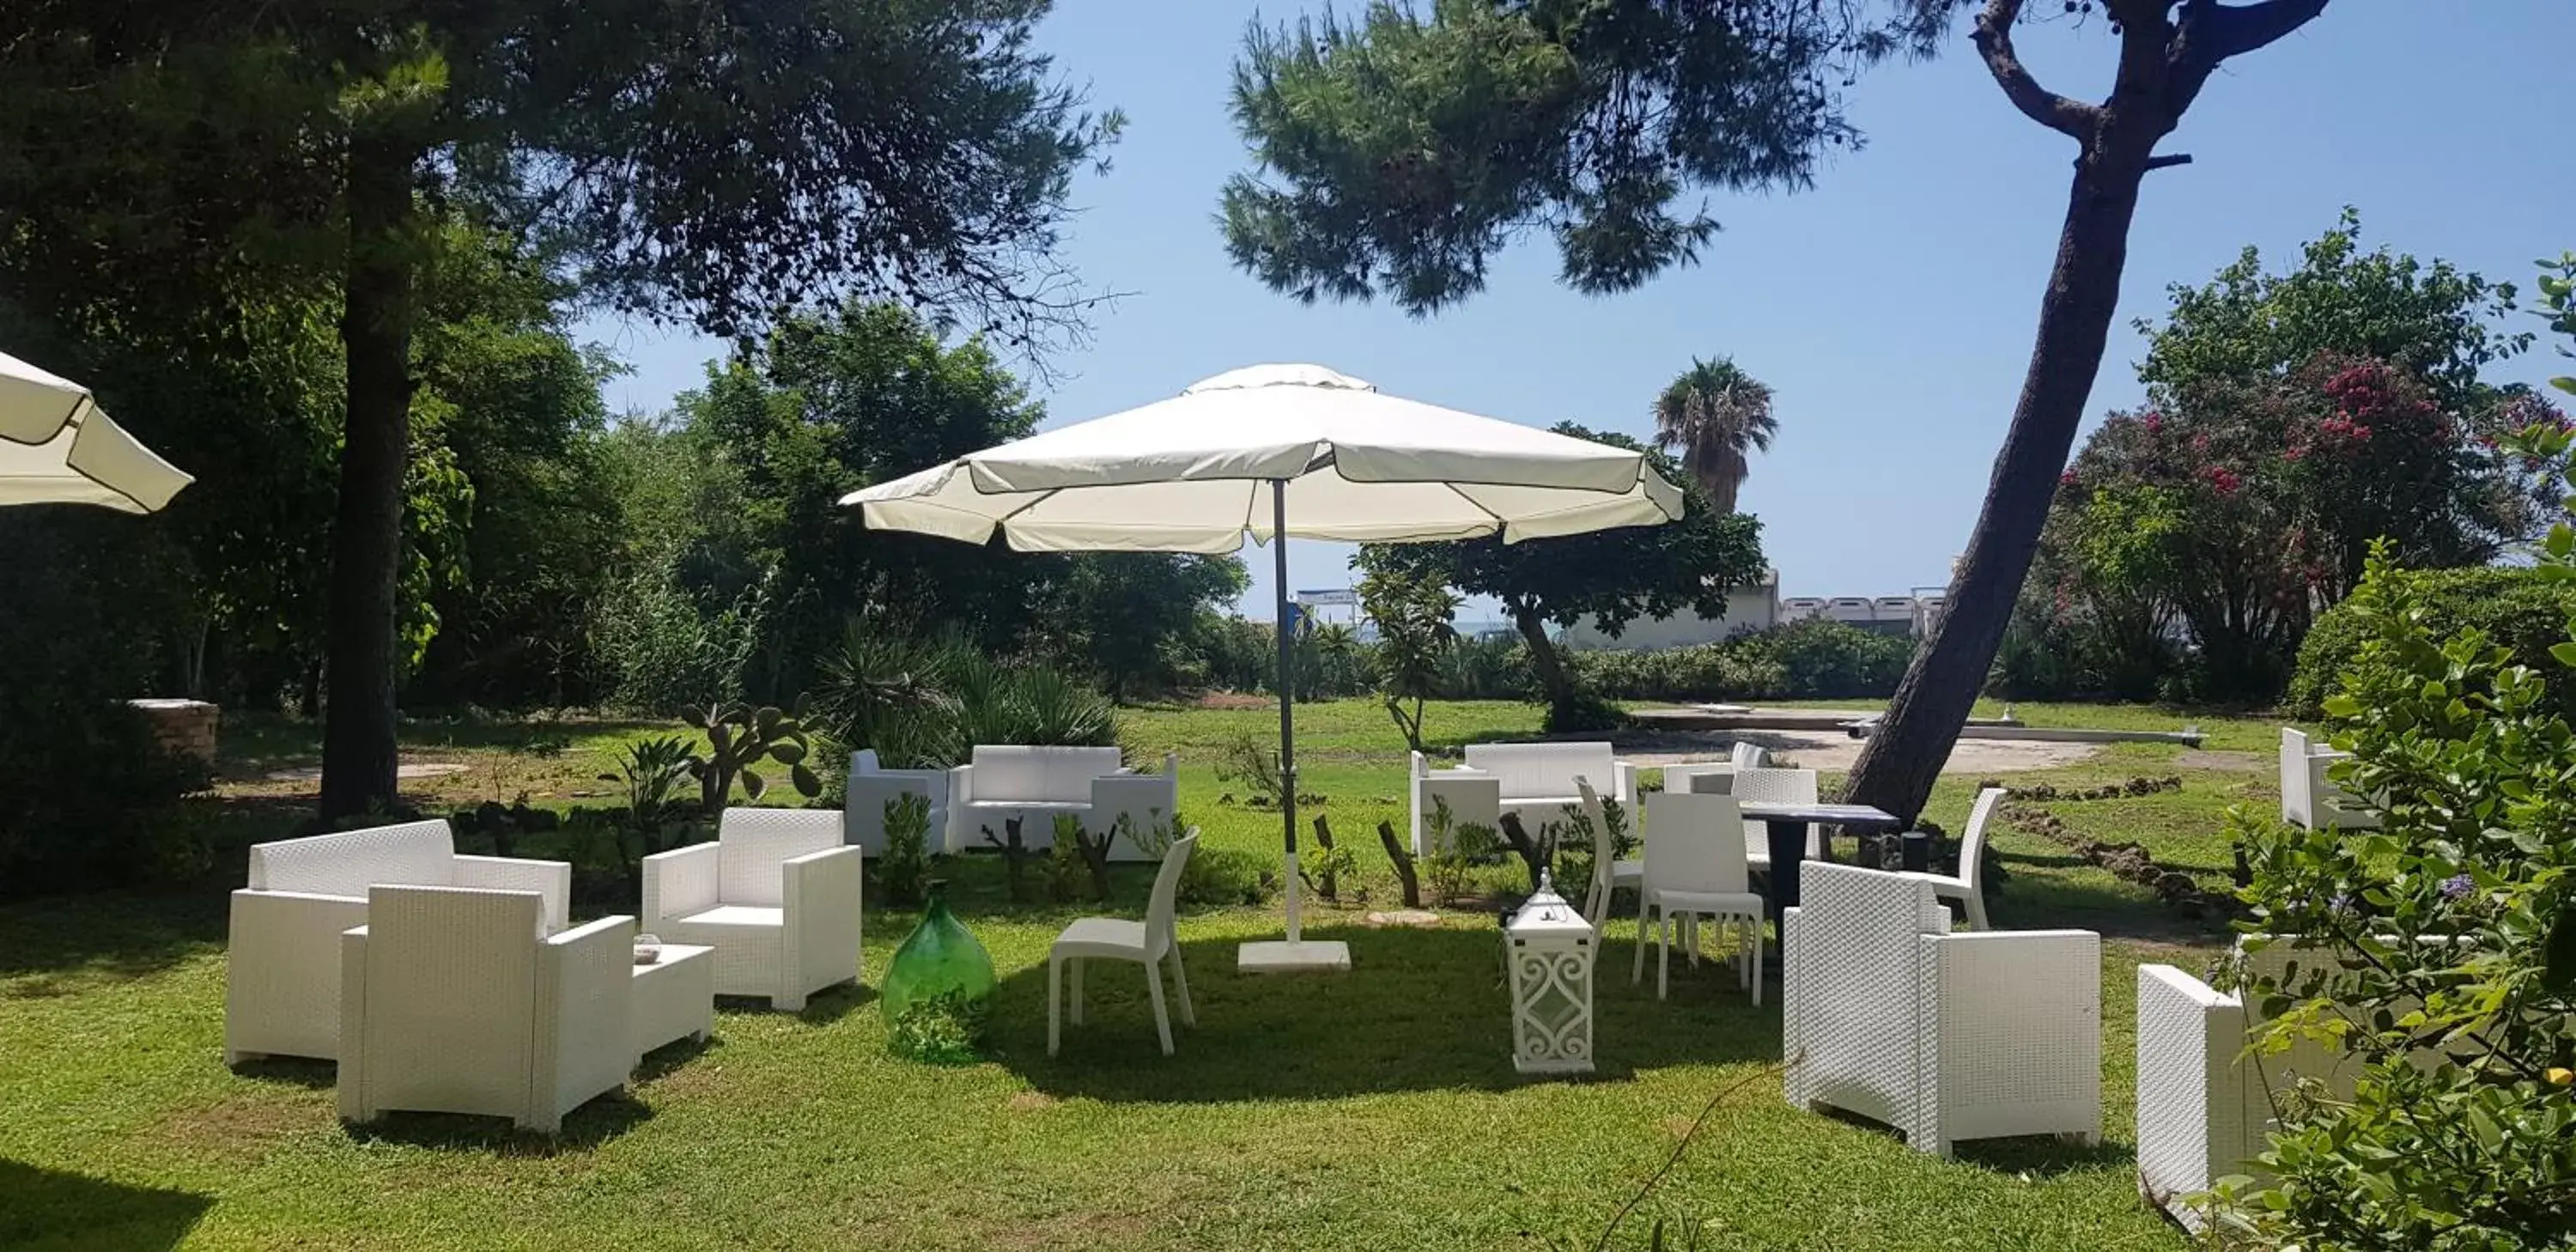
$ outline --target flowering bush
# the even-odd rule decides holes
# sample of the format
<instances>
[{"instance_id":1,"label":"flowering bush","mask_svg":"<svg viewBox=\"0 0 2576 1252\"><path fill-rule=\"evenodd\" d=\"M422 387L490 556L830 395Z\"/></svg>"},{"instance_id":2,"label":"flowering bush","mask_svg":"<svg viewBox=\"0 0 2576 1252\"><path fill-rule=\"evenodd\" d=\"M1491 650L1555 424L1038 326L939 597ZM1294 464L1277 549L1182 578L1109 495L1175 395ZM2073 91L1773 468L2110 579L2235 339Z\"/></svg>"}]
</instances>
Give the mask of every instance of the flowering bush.
<instances>
[{"instance_id":1,"label":"flowering bush","mask_svg":"<svg viewBox=\"0 0 2576 1252\"><path fill-rule=\"evenodd\" d=\"M2301 1036L2344 1048L2366 1065L2349 1100L2311 1088L2284 1102L2262 1167L2269 1179L2229 1178L2218 1187L2230 1226L2269 1243L2302 1248L2471 1250L2576 1247L2576 911L2576 731L2544 701L2549 680L2473 628L2442 639L2427 629L2420 583L2396 568L2379 544L2348 607L2366 636L2327 709L2336 746L2353 752L2336 780L2382 813L2378 831L2302 830L2230 817L2250 854L2249 931L2316 942L2327 958L2307 954L2281 974L2251 977L2243 991L2266 1009L2255 1050L2277 1052ZM2550 535L2541 569L2559 580L2576 579L2576 531L2561 523ZM2512 442L2544 460L2565 455L2569 434L2543 424ZM2576 636L2553 648L2552 677L2576 664Z\"/></svg>"}]
</instances>

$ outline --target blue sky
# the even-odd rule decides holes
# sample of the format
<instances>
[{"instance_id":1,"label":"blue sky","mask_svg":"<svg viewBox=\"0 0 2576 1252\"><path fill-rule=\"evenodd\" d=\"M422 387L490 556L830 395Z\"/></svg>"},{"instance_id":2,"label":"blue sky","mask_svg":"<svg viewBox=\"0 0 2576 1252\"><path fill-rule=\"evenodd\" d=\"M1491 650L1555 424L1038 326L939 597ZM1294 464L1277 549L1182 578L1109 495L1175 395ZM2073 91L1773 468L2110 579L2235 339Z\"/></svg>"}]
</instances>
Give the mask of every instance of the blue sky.
<instances>
[{"instance_id":1,"label":"blue sky","mask_svg":"<svg viewBox=\"0 0 2576 1252\"><path fill-rule=\"evenodd\" d=\"M2063 206L2073 146L2009 109L1961 35L1938 61L1878 69L1852 91L1852 116L1869 138L1801 193L1712 199L1724 230L1699 263L1623 296L1581 297L1554 284L1554 254L1543 242L1502 257L1485 294L1427 321L1375 305L1296 305L1230 267L1213 217L1220 184L1247 162L1226 110L1229 68L1255 5L1218 0L1064 0L1040 32L1060 71L1129 117L1109 171L1079 183L1067 257L1092 286L1135 293L1099 315L1091 345L1055 360L1057 379L1041 389L1052 425L1164 398L1198 378L1257 361L1319 361L1397 393L1542 426L1565 418L1645 435L1651 396L1695 355L1727 354L1774 387L1781 435L1743 490L1787 595L1890 594L1941 582L1971 528L2024 368ZM2341 0L2300 34L2222 70L2164 150L2191 152L2196 164L2151 175L2132 238L2120 319L2090 409L2097 416L2136 399L2134 316L2161 312L2168 283L2204 281L2249 243L2284 265L2348 203L2363 211L2366 240L2529 286L2533 259L2576 247L2576 165L2566 160L2567 48L2576 47L2576 4L2565 0ZM634 366L610 391L618 408L654 412L697 381L719 344L646 326L594 321L584 328ZM2053 90L2095 98L2106 89L2115 43L2099 22L2044 25L2021 36L2024 58ZM1292 586L1346 586L1346 546L1292 544ZM2544 350L2496 369L2497 378L2538 381L2565 367ZM1248 604L1267 612L1270 555L1259 551ZM1261 8L1275 22L1301 6Z\"/></svg>"}]
</instances>

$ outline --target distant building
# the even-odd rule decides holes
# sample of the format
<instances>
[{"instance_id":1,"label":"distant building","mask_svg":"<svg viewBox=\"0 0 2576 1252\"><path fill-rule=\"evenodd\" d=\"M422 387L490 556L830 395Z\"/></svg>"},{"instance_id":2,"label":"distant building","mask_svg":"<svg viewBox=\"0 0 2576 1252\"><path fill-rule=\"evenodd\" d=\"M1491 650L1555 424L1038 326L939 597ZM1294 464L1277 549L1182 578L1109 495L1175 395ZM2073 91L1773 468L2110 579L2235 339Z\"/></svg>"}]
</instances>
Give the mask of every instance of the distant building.
<instances>
[{"instance_id":1,"label":"distant building","mask_svg":"<svg viewBox=\"0 0 2576 1252\"><path fill-rule=\"evenodd\" d=\"M1725 618L1713 622L1689 611L1661 619L1643 619L1629 623L1615 639L1600 629L1595 621L1586 620L1563 632L1564 643L1573 648L1650 651L1713 642L1739 634L1766 630L1783 621L1783 605L1778 596L1778 570L1767 569L1758 584L1729 590Z\"/></svg>"}]
</instances>

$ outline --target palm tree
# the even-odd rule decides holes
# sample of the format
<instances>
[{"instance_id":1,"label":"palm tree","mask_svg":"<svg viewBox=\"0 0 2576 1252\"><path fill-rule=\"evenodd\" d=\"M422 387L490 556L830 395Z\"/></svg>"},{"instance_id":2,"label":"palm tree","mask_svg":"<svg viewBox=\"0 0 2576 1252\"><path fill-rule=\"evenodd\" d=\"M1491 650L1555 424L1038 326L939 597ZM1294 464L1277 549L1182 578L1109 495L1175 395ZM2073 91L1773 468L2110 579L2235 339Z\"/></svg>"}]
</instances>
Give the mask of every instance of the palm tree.
<instances>
[{"instance_id":1,"label":"palm tree","mask_svg":"<svg viewBox=\"0 0 2576 1252\"><path fill-rule=\"evenodd\" d=\"M1657 446L1667 451L1680 450L1684 468L1703 484L1720 512L1734 512L1739 489L1749 473L1749 452L1768 449L1776 432L1771 389L1736 366L1728 357L1697 361L1666 387L1654 404Z\"/></svg>"}]
</instances>

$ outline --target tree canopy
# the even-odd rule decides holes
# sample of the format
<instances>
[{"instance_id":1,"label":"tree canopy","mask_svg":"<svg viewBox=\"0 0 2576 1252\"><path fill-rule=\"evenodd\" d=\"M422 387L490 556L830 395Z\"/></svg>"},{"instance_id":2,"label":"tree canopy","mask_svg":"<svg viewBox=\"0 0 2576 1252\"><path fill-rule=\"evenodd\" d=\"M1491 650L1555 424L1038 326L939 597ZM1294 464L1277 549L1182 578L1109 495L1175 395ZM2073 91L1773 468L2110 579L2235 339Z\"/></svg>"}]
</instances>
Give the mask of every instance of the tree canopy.
<instances>
[{"instance_id":1,"label":"tree canopy","mask_svg":"<svg viewBox=\"0 0 2576 1252\"><path fill-rule=\"evenodd\" d=\"M1467 594L1498 598L1526 643L1555 721L1581 720L1579 694L1548 634L1548 625L1566 629L1588 619L1613 638L1639 618L1663 617L1687 610L1714 621L1725 616L1728 589L1751 584L1764 573L1757 518L1718 511L1705 493L1670 457L1615 432L1594 431L1570 422L1552 428L1559 434L1639 451L1649 458L1651 470L1684 487L1684 516L1670 523L1507 544L1499 537L1431 543L1363 545L1358 562L1370 577L1411 574Z\"/></svg>"},{"instance_id":2,"label":"tree canopy","mask_svg":"<svg viewBox=\"0 0 2576 1252\"><path fill-rule=\"evenodd\" d=\"M1696 360L1659 394L1652 408L1656 429L1655 444L1664 451L1680 451L1682 468L1701 483L1720 512L1735 512L1738 492L1750 472L1749 454L1768 449L1777 430L1770 388L1723 356L1708 361Z\"/></svg>"},{"instance_id":3,"label":"tree canopy","mask_svg":"<svg viewBox=\"0 0 2576 1252\"><path fill-rule=\"evenodd\" d=\"M1895 54L1929 54L1965 0L1865 0L1861 3L1761 0L1725 5L1663 3L1658 0L1438 0L1427 9L1374 0L1354 25L1331 13L1276 28L1254 23L1235 71L1233 111L1260 168L1227 181L1221 213L1234 260L1274 289L1304 300L1385 297L1423 314L1481 291L1489 256L1526 232L1546 231L1558 250L1564 282L1586 292L1622 291L1696 255L1720 227L1703 209L1680 207L1692 189L1760 190L1805 186L1824 154L1862 141L1845 116L1842 88L1860 68Z\"/></svg>"}]
</instances>

